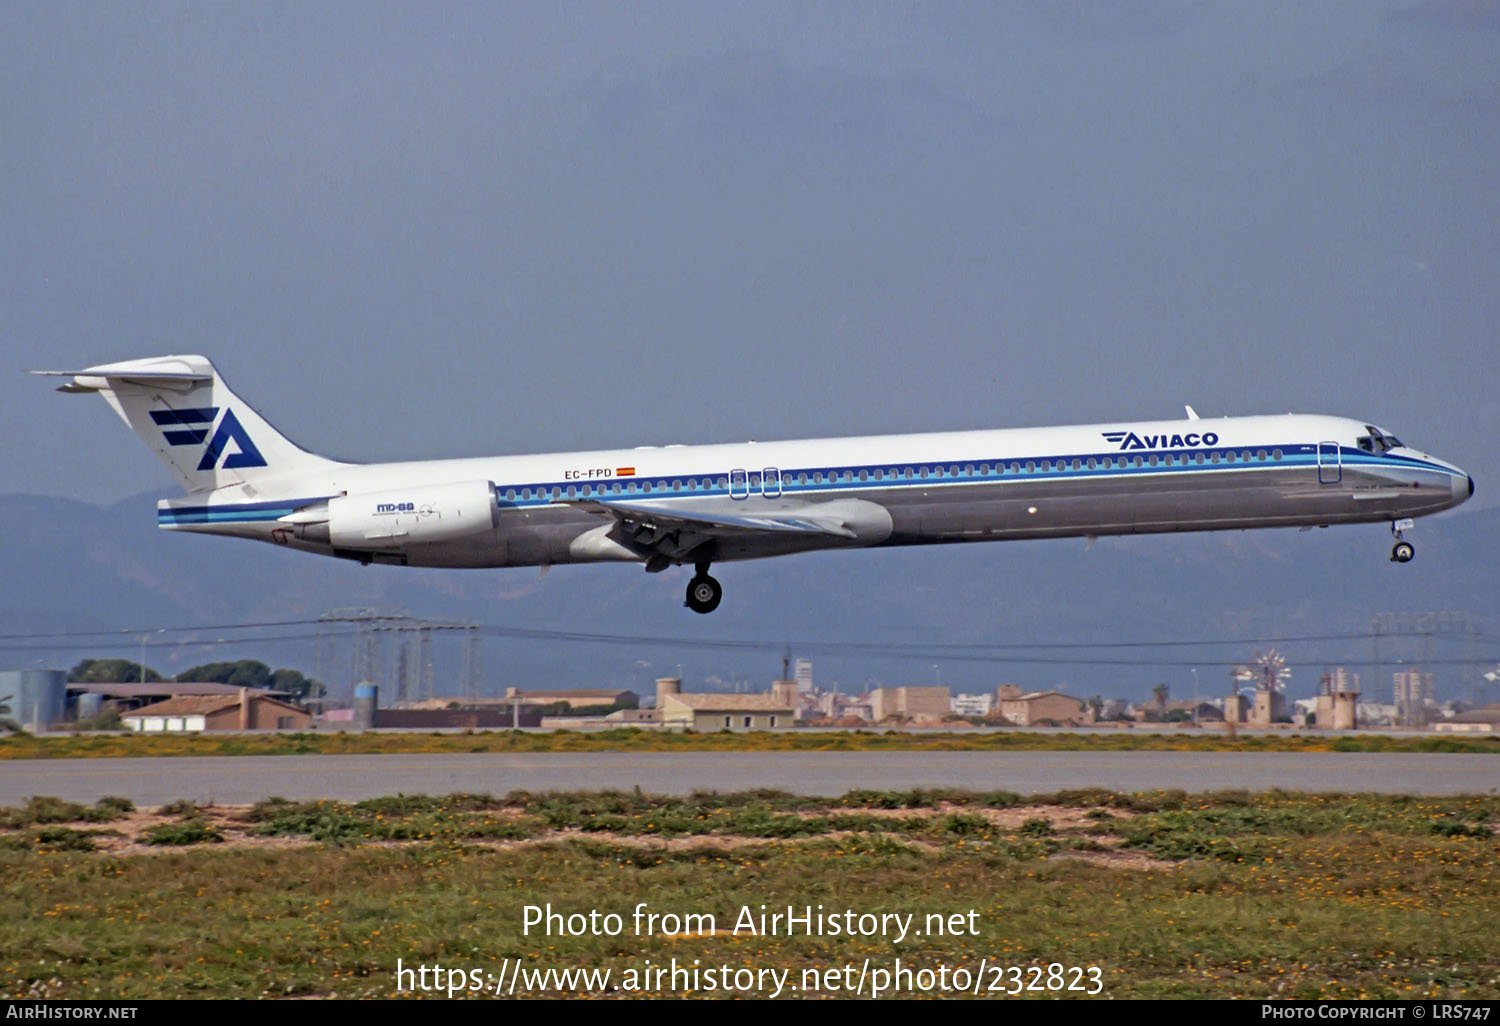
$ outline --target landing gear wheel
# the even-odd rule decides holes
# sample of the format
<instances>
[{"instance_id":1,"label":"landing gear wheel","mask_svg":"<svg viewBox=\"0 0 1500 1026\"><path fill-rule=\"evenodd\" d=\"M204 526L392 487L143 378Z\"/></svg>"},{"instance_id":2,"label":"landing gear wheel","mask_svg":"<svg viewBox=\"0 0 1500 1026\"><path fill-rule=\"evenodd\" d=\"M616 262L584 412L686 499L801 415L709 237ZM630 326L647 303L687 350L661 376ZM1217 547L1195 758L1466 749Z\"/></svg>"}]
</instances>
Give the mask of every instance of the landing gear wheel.
<instances>
[{"instance_id":1,"label":"landing gear wheel","mask_svg":"<svg viewBox=\"0 0 1500 1026\"><path fill-rule=\"evenodd\" d=\"M1404 541L1399 541L1393 547L1391 557L1391 561L1399 563L1405 563L1410 561L1414 556L1414 547L1411 543Z\"/></svg>"},{"instance_id":2,"label":"landing gear wheel","mask_svg":"<svg viewBox=\"0 0 1500 1026\"><path fill-rule=\"evenodd\" d=\"M722 587L716 579L706 574L698 574L688 583L685 605L697 613L706 614L715 610L719 605L722 598Z\"/></svg>"}]
</instances>

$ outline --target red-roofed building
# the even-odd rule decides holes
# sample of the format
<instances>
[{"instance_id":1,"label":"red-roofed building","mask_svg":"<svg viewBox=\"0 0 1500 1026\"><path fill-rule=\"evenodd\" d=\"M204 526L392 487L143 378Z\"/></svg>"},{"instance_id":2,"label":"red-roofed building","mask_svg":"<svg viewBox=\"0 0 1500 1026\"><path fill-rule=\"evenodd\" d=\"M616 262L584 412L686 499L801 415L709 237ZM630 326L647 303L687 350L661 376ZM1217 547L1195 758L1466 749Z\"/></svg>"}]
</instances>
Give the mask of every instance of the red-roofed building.
<instances>
[{"instance_id":1,"label":"red-roofed building","mask_svg":"<svg viewBox=\"0 0 1500 1026\"><path fill-rule=\"evenodd\" d=\"M239 688L236 695L213 695L179 696L138 709L121 717L127 728L141 732L181 732L247 730L302 730L311 727L311 715L305 711L270 697L257 689Z\"/></svg>"}]
</instances>

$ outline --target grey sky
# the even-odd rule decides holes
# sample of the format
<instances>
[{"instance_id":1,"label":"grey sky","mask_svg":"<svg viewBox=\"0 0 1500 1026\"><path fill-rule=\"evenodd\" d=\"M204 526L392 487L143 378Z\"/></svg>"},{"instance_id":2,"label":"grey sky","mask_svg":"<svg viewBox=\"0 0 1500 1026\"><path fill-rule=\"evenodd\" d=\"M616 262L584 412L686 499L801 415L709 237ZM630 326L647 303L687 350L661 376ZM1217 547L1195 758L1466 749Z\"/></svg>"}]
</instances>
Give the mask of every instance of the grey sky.
<instances>
[{"instance_id":1,"label":"grey sky","mask_svg":"<svg viewBox=\"0 0 1500 1026\"><path fill-rule=\"evenodd\" d=\"M1500 300L1500 61L1500 4L1468 0L1330 3L740 4L58 4L5 1L0 7L0 296L5 489L112 501L171 481L101 402L62 397L16 372L182 351L208 354L239 393L306 448L364 460L1177 416L1187 401L1205 415L1313 410L1366 417L1473 472L1483 506L1500 497Z\"/></svg>"}]
</instances>

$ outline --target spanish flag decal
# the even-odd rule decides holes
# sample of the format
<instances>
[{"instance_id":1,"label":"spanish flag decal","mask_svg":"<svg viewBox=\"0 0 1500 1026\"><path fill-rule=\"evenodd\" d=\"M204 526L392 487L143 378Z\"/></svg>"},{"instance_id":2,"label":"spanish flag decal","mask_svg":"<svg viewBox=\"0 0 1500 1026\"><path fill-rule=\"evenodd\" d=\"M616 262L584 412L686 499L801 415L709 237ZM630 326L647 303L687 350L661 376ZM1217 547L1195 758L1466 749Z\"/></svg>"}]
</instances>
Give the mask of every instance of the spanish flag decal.
<instances>
[{"instance_id":1,"label":"spanish flag decal","mask_svg":"<svg viewBox=\"0 0 1500 1026\"><path fill-rule=\"evenodd\" d=\"M616 469L615 474L618 477L634 476L636 472L635 467L624 467Z\"/></svg>"}]
</instances>

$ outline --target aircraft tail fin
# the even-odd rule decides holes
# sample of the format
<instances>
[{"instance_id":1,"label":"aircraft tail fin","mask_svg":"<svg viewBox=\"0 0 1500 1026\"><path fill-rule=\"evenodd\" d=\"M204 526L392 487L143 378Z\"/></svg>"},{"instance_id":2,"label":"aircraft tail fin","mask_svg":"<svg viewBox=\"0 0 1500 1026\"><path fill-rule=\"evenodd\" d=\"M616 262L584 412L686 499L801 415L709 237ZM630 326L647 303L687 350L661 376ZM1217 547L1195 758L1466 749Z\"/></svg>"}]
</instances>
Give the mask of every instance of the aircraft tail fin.
<instances>
[{"instance_id":1,"label":"aircraft tail fin","mask_svg":"<svg viewBox=\"0 0 1500 1026\"><path fill-rule=\"evenodd\" d=\"M71 378L57 390L70 393L99 393L166 465L189 493L292 476L337 465L334 461L304 451L284 437L228 388L207 358L195 355L172 355L96 366L79 371L37 371L33 373Z\"/></svg>"}]
</instances>

